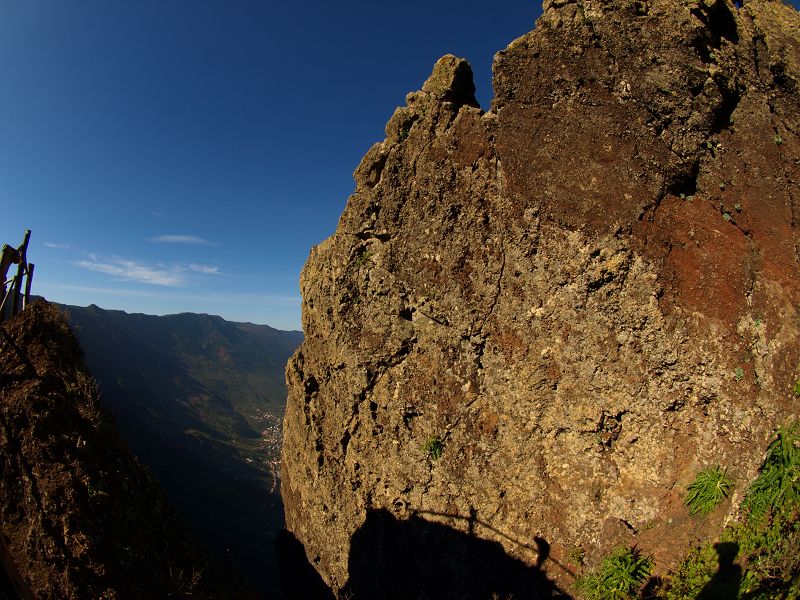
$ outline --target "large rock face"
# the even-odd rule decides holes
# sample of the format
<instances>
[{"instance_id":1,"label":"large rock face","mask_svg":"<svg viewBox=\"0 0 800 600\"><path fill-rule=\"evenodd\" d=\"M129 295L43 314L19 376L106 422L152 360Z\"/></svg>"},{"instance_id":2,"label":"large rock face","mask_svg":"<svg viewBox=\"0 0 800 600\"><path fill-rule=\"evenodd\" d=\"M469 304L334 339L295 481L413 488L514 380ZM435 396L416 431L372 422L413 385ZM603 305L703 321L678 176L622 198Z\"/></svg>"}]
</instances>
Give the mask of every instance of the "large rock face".
<instances>
[{"instance_id":1,"label":"large rock face","mask_svg":"<svg viewBox=\"0 0 800 600\"><path fill-rule=\"evenodd\" d=\"M453 557L480 564L481 551L431 553L425 548L482 542L502 551L509 574L522 564L537 572L541 597L569 587L580 553L592 564L616 545L634 543L655 558L657 571L671 569L693 541L711 537L735 510L746 483L755 475L774 427L800 414L792 388L800 372L800 265L797 252L800 197L800 15L782 2L648 0L548 1L535 29L495 57L495 100L489 113L476 106L469 65L450 55L440 60L422 90L411 94L387 124L385 140L371 148L354 174L357 183L334 236L313 249L301 279L306 340L289 364L282 478L287 524L331 588L365 597L422 597L438 590L447 568L424 569ZM685 487L702 467L725 466L741 490L706 520L690 517L682 503ZM386 589L387 562L401 558L417 573L416 582ZM492 590L521 597L533 592L509 577ZM484 591L453 585L443 595L479 598Z\"/></svg>"}]
</instances>

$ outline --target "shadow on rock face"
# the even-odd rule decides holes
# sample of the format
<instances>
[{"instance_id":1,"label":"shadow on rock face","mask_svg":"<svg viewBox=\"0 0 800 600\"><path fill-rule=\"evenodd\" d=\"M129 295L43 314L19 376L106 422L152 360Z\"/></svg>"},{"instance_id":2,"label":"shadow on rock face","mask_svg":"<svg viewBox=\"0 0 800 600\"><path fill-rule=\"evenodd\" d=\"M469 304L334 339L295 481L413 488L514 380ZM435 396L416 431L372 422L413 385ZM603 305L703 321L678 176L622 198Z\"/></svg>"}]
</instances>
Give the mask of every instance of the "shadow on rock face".
<instances>
[{"instance_id":1,"label":"shadow on rock face","mask_svg":"<svg viewBox=\"0 0 800 600\"><path fill-rule=\"evenodd\" d=\"M303 546L292 533L284 529L278 535L275 542L275 548L280 573L282 596L285 600L333 600L334 596L307 559Z\"/></svg>"},{"instance_id":2,"label":"shadow on rock face","mask_svg":"<svg viewBox=\"0 0 800 600\"><path fill-rule=\"evenodd\" d=\"M401 599L453 598L483 600L495 597L502 599L512 597L516 600L548 598L570 598L536 567L532 567L507 555L499 543L481 539L443 525L429 522L415 516L407 520L397 520L386 510L369 511L365 523L352 538L349 558L350 578L346 592L355 600L363 600L376 598Z\"/></svg>"}]
</instances>

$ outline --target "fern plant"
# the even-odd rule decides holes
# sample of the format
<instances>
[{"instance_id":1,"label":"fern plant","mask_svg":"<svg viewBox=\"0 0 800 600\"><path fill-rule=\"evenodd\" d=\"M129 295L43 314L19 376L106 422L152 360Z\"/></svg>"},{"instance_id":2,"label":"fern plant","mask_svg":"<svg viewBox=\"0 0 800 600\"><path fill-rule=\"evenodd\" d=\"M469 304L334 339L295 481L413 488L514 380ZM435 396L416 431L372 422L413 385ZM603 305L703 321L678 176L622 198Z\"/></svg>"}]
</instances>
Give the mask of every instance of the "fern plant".
<instances>
[{"instance_id":1,"label":"fern plant","mask_svg":"<svg viewBox=\"0 0 800 600\"><path fill-rule=\"evenodd\" d=\"M718 555L712 544L710 543L693 549L683 560L677 569L666 577L663 587L656 596L661 600L685 600L689 598L697 598L719 569Z\"/></svg>"},{"instance_id":2,"label":"fern plant","mask_svg":"<svg viewBox=\"0 0 800 600\"><path fill-rule=\"evenodd\" d=\"M728 496L733 485L731 480L727 475L727 471L717 467L704 469L698 473L693 483L688 486L687 493L684 503L689 509L691 515L700 513L704 516L708 515L714 508Z\"/></svg>"},{"instance_id":3,"label":"fern plant","mask_svg":"<svg viewBox=\"0 0 800 600\"><path fill-rule=\"evenodd\" d=\"M800 502L800 421L797 421L787 428L779 428L775 439L770 445L760 474L750 487L743 503L743 507L750 512L753 517L760 518L769 512L773 514L781 514L789 507L796 507Z\"/></svg>"},{"instance_id":4,"label":"fern plant","mask_svg":"<svg viewBox=\"0 0 800 600\"><path fill-rule=\"evenodd\" d=\"M575 585L587 600L629 600L637 597L638 591L650 574L652 567L652 560L642 556L636 548L621 547L614 550L611 555L605 558L597 569L586 574L577 580Z\"/></svg>"},{"instance_id":5,"label":"fern plant","mask_svg":"<svg viewBox=\"0 0 800 600\"><path fill-rule=\"evenodd\" d=\"M741 518L727 526L720 536L722 543L733 544L738 547L739 563L744 569L739 586L739 594L720 595L720 589L715 597L756 599L787 598L800 599L800 421L787 427L779 428L769 446L758 477L745 493ZM655 596L660 600L682 600L701 597L702 592L710 589L711 581L720 570L715 557L716 546L709 543L689 554L678 569L666 577L664 583Z\"/></svg>"}]
</instances>

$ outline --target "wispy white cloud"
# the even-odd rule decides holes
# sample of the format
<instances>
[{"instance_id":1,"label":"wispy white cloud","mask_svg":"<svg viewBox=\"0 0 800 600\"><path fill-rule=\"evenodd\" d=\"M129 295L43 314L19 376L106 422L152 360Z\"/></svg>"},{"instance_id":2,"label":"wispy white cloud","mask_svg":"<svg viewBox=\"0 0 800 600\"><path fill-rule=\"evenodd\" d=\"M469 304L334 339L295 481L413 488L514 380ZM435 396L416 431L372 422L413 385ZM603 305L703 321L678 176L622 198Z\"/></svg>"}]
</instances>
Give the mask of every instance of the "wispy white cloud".
<instances>
[{"instance_id":1,"label":"wispy white cloud","mask_svg":"<svg viewBox=\"0 0 800 600\"><path fill-rule=\"evenodd\" d=\"M157 218L163 218L164 214L158 211L153 210L151 211L150 212L151 216L153 216Z\"/></svg>"},{"instance_id":2,"label":"wispy white cloud","mask_svg":"<svg viewBox=\"0 0 800 600\"><path fill-rule=\"evenodd\" d=\"M154 285L173 287L179 287L185 284L185 278L182 273L183 269L177 266L167 267L160 265L149 265L115 256L108 258L100 257L96 255L89 255L89 260L78 261L77 265L85 269L110 275L124 281L132 281Z\"/></svg>"},{"instance_id":3,"label":"wispy white cloud","mask_svg":"<svg viewBox=\"0 0 800 600\"><path fill-rule=\"evenodd\" d=\"M218 266L213 266L195 263L191 263L188 268L192 271L203 274L222 274L220 271Z\"/></svg>"},{"instance_id":4,"label":"wispy white cloud","mask_svg":"<svg viewBox=\"0 0 800 600\"><path fill-rule=\"evenodd\" d=\"M43 245L49 248L58 249L66 249L70 248L70 244L63 244L48 242L44 241L46 242L42 242Z\"/></svg>"},{"instance_id":5,"label":"wispy white cloud","mask_svg":"<svg viewBox=\"0 0 800 600\"><path fill-rule=\"evenodd\" d=\"M124 297L149 298L161 299L170 297L170 295L166 294L121 288L109 288L68 284L43 282L39 281L36 287L60 291L78 292Z\"/></svg>"},{"instance_id":6,"label":"wispy white cloud","mask_svg":"<svg viewBox=\"0 0 800 600\"><path fill-rule=\"evenodd\" d=\"M248 306L299 306L302 300L300 296L250 293L244 292L208 293L200 294L177 291L173 292L149 291L136 290L127 288L114 288L43 282L39 282L40 287L55 290L82 292L122 297L135 297L185 301L189 303L195 301L214 303L224 306L232 304Z\"/></svg>"},{"instance_id":7,"label":"wispy white cloud","mask_svg":"<svg viewBox=\"0 0 800 600\"><path fill-rule=\"evenodd\" d=\"M156 243L169 243L195 245L216 245L215 243L198 236L190 235L173 235L160 235L148 239L149 242Z\"/></svg>"}]
</instances>

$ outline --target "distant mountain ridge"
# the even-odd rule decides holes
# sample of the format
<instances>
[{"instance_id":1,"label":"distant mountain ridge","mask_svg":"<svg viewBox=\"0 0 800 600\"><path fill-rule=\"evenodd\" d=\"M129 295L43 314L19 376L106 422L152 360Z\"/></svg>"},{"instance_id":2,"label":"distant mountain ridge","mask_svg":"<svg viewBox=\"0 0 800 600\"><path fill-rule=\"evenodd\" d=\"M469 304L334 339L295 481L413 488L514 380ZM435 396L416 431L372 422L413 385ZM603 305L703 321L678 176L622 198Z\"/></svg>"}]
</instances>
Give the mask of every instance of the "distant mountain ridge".
<instances>
[{"instance_id":1,"label":"distant mountain ridge","mask_svg":"<svg viewBox=\"0 0 800 600\"><path fill-rule=\"evenodd\" d=\"M79 346L61 313L48 303L35 302L14 318L0 325L0 506L0 598L105 598L110 599L179 598L253 598L252 594L210 560L177 517L151 474L131 455L99 403L97 387L87 375Z\"/></svg>"},{"instance_id":2,"label":"distant mountain ridge","mask_svg":"<svg viewBox=\"0 0 800 600\"><path fill-rule=\"evenodd\" d=\"M303 339L300 331L281 331L265 325L229 322L217 316L188 313L164 316L133 314L92 305L88 307L62 306L84 350L90 373L98 380L106 408L114 415L123 438L162 484L178 512L201 540L222 559L232 563L266 596L277 595L278 577L273 554L273 538L283 525L282 505L276 490L281 438L281 424L286 398L284 370L288 358Z\"/></svg>"}]
</instances>

